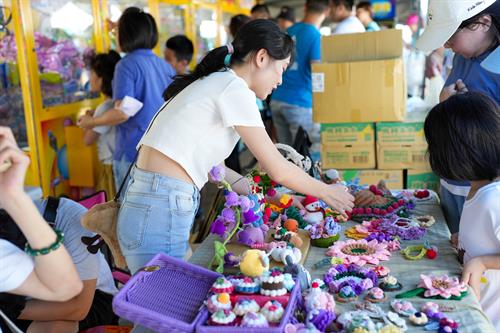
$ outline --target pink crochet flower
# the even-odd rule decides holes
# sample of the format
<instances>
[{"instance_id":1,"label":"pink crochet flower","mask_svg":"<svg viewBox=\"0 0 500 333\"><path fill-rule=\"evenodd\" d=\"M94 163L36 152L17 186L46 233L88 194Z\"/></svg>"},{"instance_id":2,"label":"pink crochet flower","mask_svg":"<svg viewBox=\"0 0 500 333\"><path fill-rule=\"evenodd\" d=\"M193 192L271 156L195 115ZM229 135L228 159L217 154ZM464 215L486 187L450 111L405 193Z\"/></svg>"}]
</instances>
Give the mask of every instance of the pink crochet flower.
<instances>
[{"instance_id":1,"label":"pink crochet flower","mask_svg":"<svg viewBox=\"0 0 500 333\"><path fill-rule=\"evenodd\" d=\"M387 248L387 243L384 242L380 243L376 240L366 241L365 239L359 240L351 240L353 239L345 241L339 241L329 248L326 253L329 256L343 258L345 264L349 264L353 263L362 266L366 264L378 265L380 261L384 261L388 260L391 254Z\"/></svg>"},{"instance_id":2,"label":"pink crochet flower","mask_svg":"<svg viewBox=\"0 0 500 333\"><path fill-rule=\"evenodd\" d=\"M421 274L420 276L421 280L418 286L427 289L424 294L425 298L426 297L440 296L447 299L453 296L461 296L461 292L468 290L465 284L460 282L456 276L451 278L446 275L438 276Z\"/></svg>"}]
</instances>

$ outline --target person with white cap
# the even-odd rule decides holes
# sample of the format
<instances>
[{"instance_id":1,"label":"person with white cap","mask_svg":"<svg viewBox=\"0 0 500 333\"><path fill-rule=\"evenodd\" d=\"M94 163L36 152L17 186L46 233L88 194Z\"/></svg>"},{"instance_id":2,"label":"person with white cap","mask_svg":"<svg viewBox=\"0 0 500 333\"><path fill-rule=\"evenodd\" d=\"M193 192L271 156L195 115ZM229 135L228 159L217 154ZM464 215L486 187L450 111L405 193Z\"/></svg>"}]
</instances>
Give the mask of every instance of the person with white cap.
<instances>
[{"instance_id":1,"label":"person with white cap","mask_svg":"<svg viewBox=\"0 0 500 333\"><path fill-rule=\"evenodd\" d=\"M500 75L484 70L480 65L500 43L500 0L429 0L428 23L426 28L416 44L417 48L426 51L433 51L443 46L452 49L455 54L453 61L453 66L440 96L441 102L452 95L468 91L480 92L487 95L500 104ZM458 232L460 219L465 199L470 189L469 184L441 179L441 203L450 231L454 234Z\"/></svg>"}]
</instances>

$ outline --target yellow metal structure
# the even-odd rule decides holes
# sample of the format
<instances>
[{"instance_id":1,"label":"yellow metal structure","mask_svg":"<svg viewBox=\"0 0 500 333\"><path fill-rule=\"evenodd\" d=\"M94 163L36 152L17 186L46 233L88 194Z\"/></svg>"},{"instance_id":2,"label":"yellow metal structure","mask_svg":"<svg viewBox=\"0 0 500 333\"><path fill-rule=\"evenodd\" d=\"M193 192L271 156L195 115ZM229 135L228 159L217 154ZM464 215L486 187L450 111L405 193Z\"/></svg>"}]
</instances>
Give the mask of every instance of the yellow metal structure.
<instances>
[{"instance_id":1,"label":"yellow metal structure","mask_svg":"<svg viewBox=\"0 0 500 333\"><path fill-rule=\"evenodd\" d=\"M63 193L71 195L69 185L75 186L71 179L55 191L51 183L53 181L56 153L51 147L47 132L51 131L60 140L59 144L70 144L75 139L66 140L66 133L77 133L73 130L64 128L63 123L66 118L76 121L77 117L87 110L96 108L101 103L101 98L87 99L71 103L45 107L43 102L38 61L35 46L35 31L33 19L33 8L30 0L4 0L3 5L11 8L12 14L12 21L9 27L14 33L17 49L17 63L19 67L19 72L28 144L27 152L31 158L31 163L26 182L28 185L41 186L44 195L58 195ZM159 23L161 18L160 5L182 6L184 26L181 31L190 38L195 46L195 54L191 65L194 69L197 58L201 58L198 40L200 27L196 26L197 16L201 10L209 10L213 12L217 23L217 33L214 46L221 46L221 30L223 26L223 15L249 14L249 1L244 1L246 7L240 6L240 0L214 0L196 1L174 0L143 0L147 7L146 9ZM104 52L110 49L112 44L106 20L111 15L108 0L88 0L91 6L93 20L92 27L92 44L97 52ZM72 170L80 170L78 175L74 177L79 179L78 183L86 184L81 187L93 184L81 174L81 167L87 165L89 169L96 169L93 165L95 158L87 151L83 154L69 154L73 165ZM160 40L154 51L163 58L162 51L165 40ZM74 168L76 162L78 168ZM167 32L168 38L171 34Z\"/></svg>"}]
</instances>

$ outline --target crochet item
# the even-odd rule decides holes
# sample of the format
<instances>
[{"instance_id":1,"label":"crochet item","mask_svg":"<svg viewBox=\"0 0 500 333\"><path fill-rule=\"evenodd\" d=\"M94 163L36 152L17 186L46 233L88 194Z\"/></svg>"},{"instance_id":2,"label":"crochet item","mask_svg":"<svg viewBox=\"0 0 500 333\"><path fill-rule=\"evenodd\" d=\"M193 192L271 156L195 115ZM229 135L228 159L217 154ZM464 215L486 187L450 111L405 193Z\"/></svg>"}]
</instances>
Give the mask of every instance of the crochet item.
<instances>
[{"instance_id":1,"label":"crochet item","mask_svg":"<svg viewBox=\"0 0 500 333\"><path fill-rule=\"evenodd\" d=\"M389 275L385 277L379 285L379 287L383 290L388 292L401 290L402 288L402 284L398 282L398 281L394 276L390 275Z\"/></svg>"},{"instance_id":2,"label":"crochet item","mask_svg":"<svg viewBox=\"0 0 500 333\"><path fill-rule=\"evenodd\" d=\"M331 293L338 293L346 286L350 286L354 291L356 295L359 295L365 291L377 285L378 279L376 274L370 267L363 267L353 264L347 266L342 264L338 265L332 266L324 276L324 280Z\"/></svg>"},{"instance_id":3,"label":"crochet item","mask_svg":"<svg viewBox=\"0 0 500 333\"><path fill-rule=\"evenodd\" d=\"M307 316L307 323L313 325L318 331L323 332L333 332L334 330L336 316L335 312L322 309L316 309L309 312Z\"/></svg>"},{"instance_id":4,"label":"crochet item","mask_svg":"<svg viewBox=\"0 0 500 333\"><path fill-rule=\"evenodd\" d=\"M240 269L242 273L247 276L254 277L258 277L262 275L266 271L269 269L269 259L267 255L264 251L258 250L247 250L243 255L243 257L240 263Z\"/></svg>"},{"instance_id":5,"label":"crochet item","mask_svg":"<svg viewBox=\"0 0 500 333\"><path fill-rule=\"evenodd\" d=\"M295 285L295 282L291 274L289 273L285 273L284 276L284 280L283 284L285 288L286 288L288 292L291 292L293 289Z\"/></svg>"},{"instance_id":6,"label":"crochet item","mask_svg":"<svg viewBox=\"0 0 500 333\"><path fill-rule=\"evenodd\" d=\"M456 300L460 300L467 295L467 286L456 277L451 278L446 275L438 276L421 274L420 277L421 278L417 288L395 296L398 298L405 298L418 296L428 298L438 298Z\"/></svg>"},{"instance_id":7,"label":"crochet item","mask_svg":"<svg viewBox=\"0 0 500 333\"><path fill-rule=\"evenodd\" d=\"M279 302L275 300L271 300L266 303L261 310L261 312L266 318L270 323L279 323L283 315L284 311L283 306Z\"/></svg>"},{"instance_id":8,"label":"crochet item","mask_svg":"<svg viewBox=\"0 0 500 333\"><path fill-rule=\"evenodd\" d=\"M332 216L327 216L323 222L313 225L308 229L310 236L311 240L311 244L315 246L320 247L326 248L330 246L339 239L340 235L341 228L339 224L335 220Z\"/></svg>"},{"instance_id":9,"label":"crochet item","mask_svg":"<svg viewBox=\"0 0 500 333\"><path fill-rule=\"evenodd\" d=\"M236 316L233 311L227 310L220 310L214 313L213 313L209 319L208 324L212 326L235 326Z\"/></svg>"},{"instance_id":10,"label":"crochet item","mask_svg":"<svg viewBox=\"0 0 500 333\"><path fill-rule=\"evenodd\" d=\"M269 327L269 325L268 321L264 315L260 313L250 312L249 312L244 315L241 324L242 327L255 328L262 328Z\"/></svg>"},{"instance_id":11,"label":"crochet item","mask_svg":"<svg viewBox=\"0 0 500 333\"><path fill-rule=\"evenodd\" d=\"M236 290L236 286L241 282L244 280L245 276L241 274L236 274L238 275L231 275L227 276L227 279L232 283Z\"/></svg>"},{"instance_id":12,"label":"crochet item","mask_svg":"<svg viewBox=\"0 0 500 333\"><path fill-rule=\"evenodd\" d=\"M404 301L394 300L392 301L391 302L391 306L394 311L399 314L403 316L410 316L417 312L412 303L408 301Z\"/></svg>"},{"instance_id":13,"label":"crochet item","mask_svg":"<svg viewBox=\"0 0 500 333\"><path fill-rule=\"evenodd\" d=\"M211 296L210 297L207 301L207 308L210 313L214 313L220 310L231 310L232 308L230 300L230 297L228 293L223 293L219 294L215 294Z\"/></svg>"},{"instance_id":14,"label":"crochet item","mask_svg":"<svg viewBox=\"0 0 500 333\"><path fill-rule=\"evenodd\" d=\"M390 192L382 181L377 185L372 185L367 189L357 189L357 193L355 193L355 206L351 213L351 219L360 221L371 218L382 218L391 216L397 214L405 209L405 199L394 197L391 192Z\"/></svg>"},{"instance_id":15,"label":"crochet item","mask_svg":"<svg viewBox=\"0 0 500 333\"><path fill-rule=\"evenodd\" d=\"M260 307L255 300L248 299L244 298L238 300L234 307L233 312L238 316L243 316L248 313L251 312L258 312L260 309Z\"/></svg>"},{"instance_id":16,"label":"crochet item","mask_svg":"<svg viewBox=\"0 0 500 333\"><path fill-rule=\"evenodd\" d=\"M274 270L272 271L268 271L260 278L261 284L260 294L273 297L285 295L287 293L287 289L284 286L284 274L279 270Z\"/></svg>"},{"instance_id":17,"label":"crochet item","mask_svg":"<svg viewBox=\"0 0 500 333\"><path fill-rule=\"evenodd\" d=\"M329 248L325 254L329 256L342 258L347 265L353 263L362 266L366 264L378 265L380 261L388 261L391 254L387 248L388 244L384 243L380 243L376 240L368 241L364 240L355 240L339 241Z\"/></svg>"},{"instance_id":18,"label":"crochet item","mask_svg":"<svg viewBox=\"0 0 500 333\"><path fill-rule=\"evenodd\" d=\"M325 291L321 290L320 280L314 280L308 294L304 296L304 304L306 311L319 310L321 309L333 312L335 309L335 303L334 298L330 294Z\"/></svg>"},{"instance_id":19,"label":"crochet item","mask_svg":"<svg viewBox=\"0 0 500 333\"><path fill-rule=\"evenodd\" d=\"M210 291L216 294L223 293L232 293L234 289L234 287L232 283L224 277L219 277L214 283L211 288Z\"/></svg>"},{"instance_id":20,"label":"crochet item","mask_svg":"<svg viewBox=\"0 0 500 333\"><path fill-rule=\"evenodd\" d=\"M260 290L260 286L259 281L260 280L249 277L245 277L235 288L236 292L244 294L254 294L259 292Z\"/></svg>"},{"instance_id":21,"label":"crochet item","mask_svg":"<svg viewBox=\"0 0 500 333\"><path fill-rule=\"evenodd\" d=\"M422 326L427 324L428 322L428 318L425 313L421 312L416 312L409 317L410 322L417 326Z\"/></svg>"},{"instance_id":22,"label":"crochet item","mask_svg":"<svg viewBox=\"0 0 500 333\"><path fill-rule=\"evenodd\" d=\"M380 266L375 266L373 269L379 278L381 278L385 277L390 273L390 269L384 266L378 265Z\"/></svg>"},{"instance_id":23,"label":"crochet item","mask_svg":"<svg viewBox=\"0 0 500 333\"><path fill-rule=\"evenodd\" d=\"M336 302L337 301L341 303L346 303L355 301L359 298L358 297L356 293L352 287L348 285L347 285L340 289L339 293L335 295Z\"/></svg>"},{"instance_id":24,"label":"crochet item","mask_svg":"<svg viewBox=\"0 0 500 333\"><path fill-rule=\"evenodd\" d=\"M418 216L413 218L418 222L418 223L421 227L428 228L434 224L435 222L435 218L429 215L424 215L426 216Z\"/></svg>"},{"instance_id":25,"label":"crochet item","mask_svg":"<svg viewBox=\"0 0 500 333\"><path fill-rule=\"evenodd\" d=\"M299 248L291 246L286 246L284 247L280 247L274 248L271 252L271 257L276 261L285 264L287 256L289 256L291 260L292 263L295 264L300 263L302 256L301 250Z\"/></svg>"},{"instance_id":26,"label":"crochet item","mask_svg":"<svg viewBox=\"0 0 500 333\"><path fill-rule=\"evenodd\" d=\"M387 300L387 297L383 290L377 287L372 287L368 292L365 297L365 300L375 303L378 303L383 302Z\"/></svg>"}]
</instances>

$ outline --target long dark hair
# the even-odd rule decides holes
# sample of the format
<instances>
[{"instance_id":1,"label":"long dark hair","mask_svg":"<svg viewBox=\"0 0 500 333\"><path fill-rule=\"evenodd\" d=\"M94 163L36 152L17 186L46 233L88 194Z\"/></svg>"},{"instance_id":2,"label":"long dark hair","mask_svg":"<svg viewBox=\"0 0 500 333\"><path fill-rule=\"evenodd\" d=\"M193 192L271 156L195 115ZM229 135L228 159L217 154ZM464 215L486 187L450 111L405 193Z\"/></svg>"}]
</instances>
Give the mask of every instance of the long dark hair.
<instances>
[{"instance_id":1,"label":"long dark hair","mask_svg":"<svg viewBox=\"0 0 500 333\"><path fill-rule=\"evenodd\" d=\"M294 47L294 43L291 37L285 33L281 31L278 25L270 20L258 19L243 25L236 35L232 44L234 49L229 66L242 64L247 60L247 56L254 54L264 48L272 59L281 60L293 55ZM224 60L228 53L228 46L223 46L210 51L202 60L191 74L177 76L173 82L168 87L164 93L165 101L174 96L196 80L207 76L224 68Z\"/></svg>"},{"instance_id":2,"label":"long dark hair","mask_svg":"<svg viewBox=\"0 0 500 333\"><path fill-rule=\"evenodd\" d=\"M435 106L429 113L424 124L424 131L428 146L428 152L431 168L438 176L452 180L467 181L492 180L500 175L500 109L494 100L483 94L475 92L469 92L452 96L443 102Z\"/></svg>"}]
</instances>

